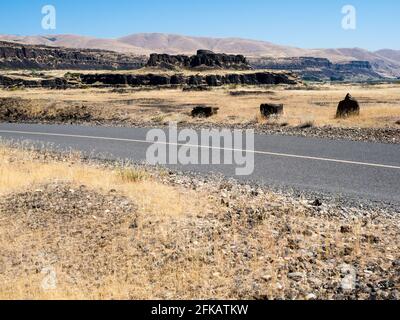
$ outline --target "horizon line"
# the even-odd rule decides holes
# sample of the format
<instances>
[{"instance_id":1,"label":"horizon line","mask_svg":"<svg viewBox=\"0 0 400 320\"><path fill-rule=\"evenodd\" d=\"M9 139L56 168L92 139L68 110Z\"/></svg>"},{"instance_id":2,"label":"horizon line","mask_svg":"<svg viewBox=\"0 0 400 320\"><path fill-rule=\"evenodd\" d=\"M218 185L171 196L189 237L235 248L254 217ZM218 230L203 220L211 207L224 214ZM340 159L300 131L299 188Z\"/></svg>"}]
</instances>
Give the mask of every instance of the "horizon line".
<instances>
[{"instance_id":1,"label":"horizon line","mask_svg":"<svg viewBox=\"0 0 400 320\"><path fill-rule=\"evenodd\" d=\"M247 38L231 36L224 37L212 36L207 36L191 35L174 33L152 32L136 32L128 34L114 37L101 37L92 35L82 34L66 33L32 34L28 35L20 34L14 34L0 33L0 36L34 37L69 36L76 36L95 39L114 40L120 40L120 39L135 35L160 35L175 36L195 38L199 39L206 38L218 40L228 39L232 39L258 42L267 43L278 46L283 47L288 47L296 49L316 50L331 49L355 49L364 50L370 52L375 53L379 51L386 50L400 51L400 49L395 49L391 47L386 47L375 50L376 49L369 49L362 47L301 47L289 44L284 44L272 42L267 40L263 40L251 38Z\"/></svg>"}]
</instances>

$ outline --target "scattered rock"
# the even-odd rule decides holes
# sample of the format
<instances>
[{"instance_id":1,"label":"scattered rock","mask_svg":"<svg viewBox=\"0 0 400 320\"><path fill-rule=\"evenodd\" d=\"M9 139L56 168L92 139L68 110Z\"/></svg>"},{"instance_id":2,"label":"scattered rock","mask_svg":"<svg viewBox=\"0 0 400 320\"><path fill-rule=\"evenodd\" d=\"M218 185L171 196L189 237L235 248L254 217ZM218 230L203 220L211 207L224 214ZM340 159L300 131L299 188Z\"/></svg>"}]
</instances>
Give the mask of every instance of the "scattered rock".
<instances>
[{"instance_id":1,"label":"scattered rock","mask_svg":"<svg viewBox=\"0 0 400 320\"><path fill-rule=\"evenodd\" d=\"M306 296L306 300L316 300L317 298L318 297L314 294L309 294Z\"/></svg>"},{"instance_id":2,"label":"scattered rock","mask_svg":"<svg viewBox=\"0 0 400 320\"><path fill-rule=\"evenodd\" d=\"M272 276L268 275L264 276L263 275L262 280L264 280L266 282L268 282L272 280Z\"/></svg>"},{"instance_id":3,"label":"scattered rock","mask_svg":"<svg viewBox=\"0 0 400 320\"><path fill-rule=\"evenodd\" d=\"M100 194L84 187L60 184L33 187L34 192L13 194L0 199L1 221L7 229L10 220L17 226L29 231L33 228L48 232L50 226L60 228L61 236L56 232L47 233L48 248L62 253L63 263L69 266L66 272L80 281L82 275L96 275L90 281L107 279L115 273L115 266L131 267L132 263L143 266L140 272L162 275L169 266L183 270L193 269L193 254L211 269L201 275L201 288L221 299L247 299L257 297L269 299L289 299L304 298L308 300L325 299L399 299L399 291L396 285L399 281L398 230L398 216L382 214L381 210L368 212L366 207L346 208L323 195L294 196L283 192L271 193L271 189L251 184L243 184L213 176L206 177L193 174L168 171L168 175L146 167L156 179L161 178L163 183L198 192L217 196L214 200L218 201L219 195L230 204L226 207L201 213L170 217L154 214L137 216L128 200L113 189ZM193 287L183 286L178 288L163 281L161 277L154 287L158 297L187 298L197 293L200 288L196 281ZM338 238L338 228L351 225L359 215L368 223L360 224L361 239L369 237L370 243L362 241L357 244L363 256L362 263L355 251L343 258L343 252L353 247L353 234L343 234ZM19 269L15 265L27 257L21 254L13 255L2 249L0 253L0 272L14 272ZM313 199L323 199L327 212L310 207ZM75 245L67 251L60 244L66 244L66 239ZM227 281L224 268L228 268L233 281ZM380 242L374 242L371 235L380 236ZM23 267L31 261L24 260ZM349 216L342 216L344 209ZM2 259L9 265L2 266ZM343 259L347 264L341 266Z\"/></svg>"},{"instance_id":4,"label":"scattered rock","mask_svg":"<svg viewBox=\"0 0 400 320\"><path fill-rule=\"evenodd\" d=\"M344 234L347 233L352 233L353 231L352 227L350 226L341 226L340 232Z\"/></svg>"},{"instance_id":5,"label":"scattered rock","mask_svg":"<svg viewBox=\"0 0 400 320\"><path fill-rule=\"evenodd\" d=\"M393 261L392 264L393 267L400 267L400 259Z\"/></svg>"},{"instance_id":6,"label":"scattered rock","mask_svg":"<svg viewBox=\"0 0 400 320\"><path fill-rule=\"evenodd\" d=\"M301 130L307 129L311 129L314 128L314 122L312 121L308 121L304 123L299 125L297 128Z\"/></svg>"},{"instance_id":7,"label":"scattered rock","mask_svg":"<svg viewBox=\"0 0 400 320\"><path fill-rule=\"evenodd\" d=\"M305 277L304 273L298 272L288 273L288 278L294 281L298 282L302 281Z\"/></svg>"},{"instance_id":8,"label":"scattered rock","mask_svg":"<svg viewBox=\"0 0 400 320\"><path fill-rule=\"evenodd\" d=\"M321 200L320 199L316 199L312 204L312 206L317 207L321 207L323 204Z\"/></svg>"},{"instance_id":9,"label":"scattered rock","mask_svg":"<svg viewBox=\"0 0 400 320\"><path fill-rule=\"evenodd\" d=\"M207 118L217 114L219 109L219 108L212 107L206 106L198 106L193 109L191 113L192 117L200 117Z\"/></svg>"},{"instance_id":10,"label":"scattered rock","mask_svg":"<svg viewBox=\"0 0 400 320\"><path fill-rule=\"evenodd\" d=\"M347 94L344 100L340 102L337 111L336 117L339 118L344 118L350 116L356 116L360 114L360 107L358 102L349 94Z\"/></svg>"},{"instance_id":11,"label":"scattered rock","mask_svg":"<svg viewBox=\"0 0 400 320\"><path fill-rule=\"evenodd\" d=\"M279 115L283 114L284 110L284 108L283 104L262 104L260 107L260 111L262 116L267 117L269 117L273 115Z\"/></svg>"}]
</instances>

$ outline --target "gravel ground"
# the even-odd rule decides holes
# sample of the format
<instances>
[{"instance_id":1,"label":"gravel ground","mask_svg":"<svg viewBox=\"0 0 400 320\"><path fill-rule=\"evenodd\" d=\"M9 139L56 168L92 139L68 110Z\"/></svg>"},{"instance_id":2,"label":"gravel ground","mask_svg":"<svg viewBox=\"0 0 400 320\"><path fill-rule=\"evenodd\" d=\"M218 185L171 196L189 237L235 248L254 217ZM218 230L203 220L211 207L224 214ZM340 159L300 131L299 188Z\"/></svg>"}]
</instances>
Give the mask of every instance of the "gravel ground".
<instances>
[{"instance_id":1,"label":"gravel ground","mask_svg":"<svg viewBox=\"0 0 400 320\"><path fill-rule=\"evenodd\" d=\"M206 178L171 172L169 176L161 175L164 183L178 185L201 192L205 190L223 204L227 209L224 215L215 214L193 217L177 222L169 235L171 240L182 237L180 230L187 230L184 234L188 248L195 243L197 250L203 250L212 266L215 256L211 253L216 249L209 240L215 232L222 236L216 246L235 267L233 275L236 285L228 296L243 299L400 299L400 276L398 247L400 239L400 208L380 208L362 205L353 206L348 203L338 203L334 201L323 202L308 195L303 194L296 196L281 191L273 201L268 189L257 186L239 184L233 180L228 181L217 177ZM267 224L272 233L274 248L266 248L265 243L272 239L266 239L262 229ZM264 262L269 261L274 265L274 271L268 270L268 262L258 269L253 266L254 259ZM215 274L223 275L224 271L215 266ZM274 288L265 291L266 284ZM270 252L278 249L278 254Z\"/></svg>"},{"instance_id":2,"label":"gravel ground","mask_svg":"<svg viewBox=\"0 0 400 320\"><path fill-rule=\"evenodd\" d=\"M36 190L8 195L0 201L0 210L2 218L0 225L3 230L4 224L12 220L17 229L18 236L25 234L33 239L25 241L22 247L7 248L0 253L1 268L3 272L0 272L3 277L23 277L28 273L40 273L42 269L52 265L57 265L65 271L70 285L76 285L91 273L98 276L90 279L90 285L96 285L96 279L109 275L110 268L116 260L122 258L113 253L112 244L127 236L128 228L124 228L125 224L134 223L136 218L134 204L124 197L113 192L102 194L93 191L84 186L77 188L65 183L59 182L39 186ZM103 250L107 255L108 259L97 253ZM13 229L9 227L11 236Z\"/></svg>"},{"instance_id":3,"label":"gravel ground","mask_svg":"<svg viewBox=\"0 0 400 320\"><path fill-rule=\"evenodd\" d=\"M173 217L138 215L135 199L128 199L113 189L100 194L86 186L74 187L66 182L49 183L27 191L10 194L0 200L0 226L9 230L9 237L13 237L13 230L31 240L40 232L40 242L28 241L4 248L0 253L0 276L23 277L26 272L39 271L48 264L61 266L71 286L84 284L89 288L100 288L105 279L114 275L117 270L126 272L124 280L127 284L135 284L142 273L147 274L146 283L141 283L155 298L168 299L196 298L239 299L400 299L400 217L398 208L375 208L317 199L311 195L277 192L255 185L244 185L215 176L205 177L139 166L148 171L149 177L163 184L208 195L209 202L218 204L218 210L201 210L197 213ZM180 283L165 276L172 267L180 271ZM106 168L114 169L115 163L101 163ZM64 155L54 154L54 160L62 160ZM127 292L126 298L137 298L136 294ZM199 274L194 273L195 266L201 266Z\"/></svg>"}]
</instances>

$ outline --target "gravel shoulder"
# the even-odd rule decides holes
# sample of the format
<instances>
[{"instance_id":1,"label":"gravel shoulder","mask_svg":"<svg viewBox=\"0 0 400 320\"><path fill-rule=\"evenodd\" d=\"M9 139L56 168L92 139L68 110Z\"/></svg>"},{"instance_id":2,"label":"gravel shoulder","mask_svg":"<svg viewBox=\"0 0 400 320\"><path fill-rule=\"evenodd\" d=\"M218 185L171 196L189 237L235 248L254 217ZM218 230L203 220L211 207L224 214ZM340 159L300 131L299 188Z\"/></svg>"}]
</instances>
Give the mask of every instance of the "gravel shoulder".
<instances>
[{"instance_id":1,"label":"gravel shoulder","mask_svg":"<svg viewBox=\"0 0 400 320\"><path fill-rule=\"evenodd\" d=\"M272 134L288 136L311 137L335 140L362 141L369 142L395 144L400 144L400 128L346 128L327 126L322 127L308 126L301 126L295 127L276 125L262 125L254 123L242 124L226 124L204 123L195 124L191 123L179 122L178 125L181 128L198 129L235 129L244 130L251 129L260 134ZM61 125L65 124L90 126L140 128L167 128L169 123L149 122L138 122L113 120L95 119L93 121L71 120L66 120L24 119L20 121L16 120L6 121L2 122L29 124L54 124Z\"/></svg>"}]
</instances>

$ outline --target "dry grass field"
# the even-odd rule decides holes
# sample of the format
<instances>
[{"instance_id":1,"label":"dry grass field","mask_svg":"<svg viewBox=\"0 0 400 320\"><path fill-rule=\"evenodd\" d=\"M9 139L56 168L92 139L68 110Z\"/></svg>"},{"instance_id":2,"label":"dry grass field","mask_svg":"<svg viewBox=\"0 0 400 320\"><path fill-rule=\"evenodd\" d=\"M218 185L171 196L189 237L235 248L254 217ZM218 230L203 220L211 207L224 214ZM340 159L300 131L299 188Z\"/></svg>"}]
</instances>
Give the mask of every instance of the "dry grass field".
<instances>
[{"instance_id":1,"label":"dry grass field","mask_svg":"<svg viewBox=\"0 0 400 320\"><path fill-rule=\"evenodd\" d=\"M97 164L81 160L78 154L63 156L0 145L0 299L236 299L322 299L369 298L388 299L399 298L400 237L398 217L386 217L382 212L360 212L349 208L347 218L340 207L313 207L304 199L295 200L263 189L247 187L224 181L199 181L158 170ZM349 286L349 277L356 276L357 286Z\"/></svg>"},{"instance_id":2,"label":"dry grass field","mask_svg":"<svg viewBox=\"0 0 400 320\"><path fill-rule=\"evenodd\" d=\"M262 123L281 124L287 126L297 126L308 123L318 126L330 125L336 127L382 128L389 127L399 128L400 112L400 85L396 84L368 85L343 84L337 85L320 84L316 85L293 87L278 86L264 87L243 87L235 86L215 88L210 91L198 92L184 92L180 89L165 89L141 90L132 88L112 89L93 88L89 89L47 90L43 89L1 90L0 97L22 98L28 101L27 106L34 105L32 112L33 116L45 113L55 114L58 108L73 108L77 106L86 106L96 119L111 120L122 120L128 123L165 123L171 121L186 123L201 123L205 122L223 124ZM343 99L347 93L351 93L361 104L361 115L357 117L351 117L347 119L335 119L336 109L339 101ZM265 120L260 117L259 107L261 103L283 103L285 107L285 114L278 119ZM206 105L220 107L219 114L209 119L193 119L190 115L192 108L198 105Z\"/></svg>"}]
</instances>

